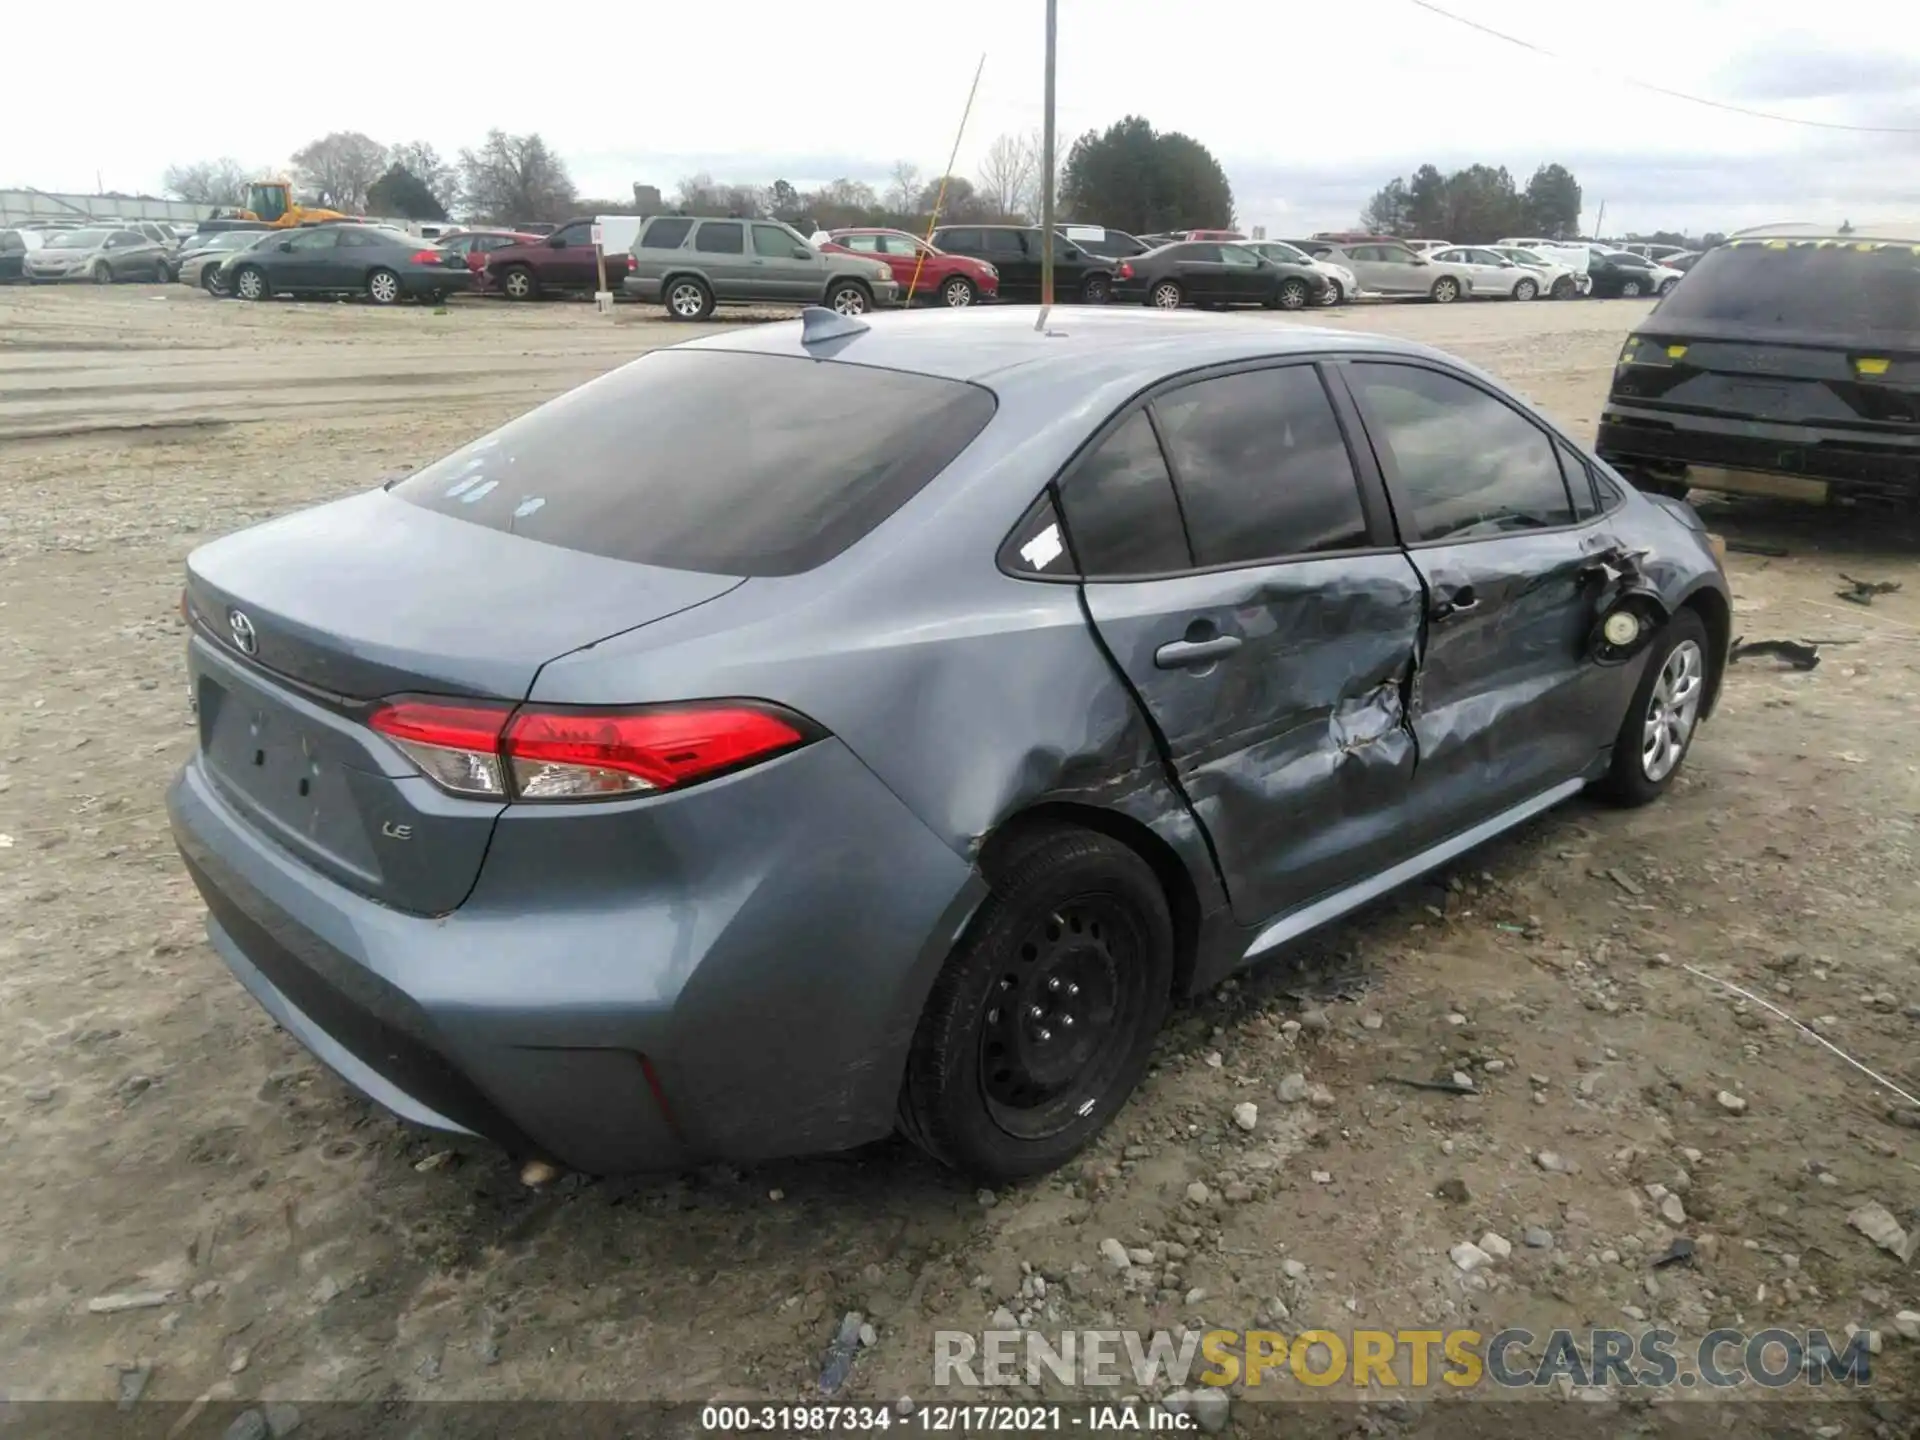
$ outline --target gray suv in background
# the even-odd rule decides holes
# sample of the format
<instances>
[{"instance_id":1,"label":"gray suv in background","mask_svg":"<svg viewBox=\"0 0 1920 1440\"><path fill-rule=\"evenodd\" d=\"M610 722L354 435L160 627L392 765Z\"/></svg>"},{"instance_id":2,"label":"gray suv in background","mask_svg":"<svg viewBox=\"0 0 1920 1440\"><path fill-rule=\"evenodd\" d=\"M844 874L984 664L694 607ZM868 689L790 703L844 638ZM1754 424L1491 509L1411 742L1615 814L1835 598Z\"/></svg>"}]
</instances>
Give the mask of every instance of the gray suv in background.
<instances>
[{"instance_id":1,"label":"gray suv in background","mask_svg":"<svg viewBox=\"0 0 1920 1440\"><path fill-rule=\"evenodd\" d=\"M633 268L623 282L624 292L637 299L666 305L670 318L688 320L706 319L718 304L771 305L823 305L847 315L895 305L898 287L890 267L881 261L817 250L793 229L776 221L734 218L722 219L664 216L649 220L632 249Z\"/></svg>"}]
</instances>

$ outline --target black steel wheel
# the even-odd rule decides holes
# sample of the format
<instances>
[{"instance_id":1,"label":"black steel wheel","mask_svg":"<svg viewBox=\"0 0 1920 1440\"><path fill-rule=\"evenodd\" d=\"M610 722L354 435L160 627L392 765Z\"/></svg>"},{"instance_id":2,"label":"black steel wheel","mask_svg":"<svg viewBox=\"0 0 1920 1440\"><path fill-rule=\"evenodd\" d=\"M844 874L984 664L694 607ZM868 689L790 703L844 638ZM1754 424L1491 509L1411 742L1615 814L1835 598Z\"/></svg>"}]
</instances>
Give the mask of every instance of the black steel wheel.
<instances>
[{"instance_id":1,"label":"black steel wheel","mask_svg":"<svg viewBox=\"0 0 1920 1440\"><path fill-rule=\"evenodd\" d=\"M1170 1001L1173 958L1172 924L1166 898L1151 867L1136 852L1105 834L1064 828L1032 831L988 867L993 890L933 986L914 1039L901 1104L903 1129L937 1160L982 1177L1004 1180L1051 1170L1070 1158L1106 1125L1138 1084Z\"/></svg>"}]
</instances>

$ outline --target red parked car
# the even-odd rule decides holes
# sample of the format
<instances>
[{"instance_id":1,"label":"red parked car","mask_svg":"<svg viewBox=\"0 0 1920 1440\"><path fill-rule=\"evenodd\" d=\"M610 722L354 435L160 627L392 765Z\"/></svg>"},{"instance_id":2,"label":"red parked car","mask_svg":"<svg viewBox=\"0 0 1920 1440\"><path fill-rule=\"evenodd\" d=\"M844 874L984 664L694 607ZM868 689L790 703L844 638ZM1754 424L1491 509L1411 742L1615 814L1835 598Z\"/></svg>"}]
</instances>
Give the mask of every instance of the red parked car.
<instances>
[{"instance_id":1,"label":"red parked car","mask_svg":"<svg viewBox=\"0 0 1920 1440\"><path fill-rule=\"evenodd\" d=\"M529 233L499 229L476 228L452 231L444 235L436 242L442 249L462 255L469 271L475 275L475 290L485 290L487 256L494 251L515 245L529 245L538 243L541 237Z\"/></svg>"},{"instance_id":2,"label":"red parked car","mask_svg":"<svg viewBox=\"0 0 1920 1440\"><path fill-rule=\"evenodd\" d=\"M500 293L512 300L531 300L550 293L571 291L596 292L599 288L599 273L592 236L592 218L570 220L545 236L523 236L509 244L486 252L482 288ZM632 256L623 252L606 255L607 288L617 295L632 264Z\"/></svg>"},{"instance_id":3,"label":"red parked car","mask_svg":"<svg viewBox=\"0 0 1920 1440\"><path fill-rule=\"evenodd\" d=\"M823 250L872 256L886 262L893 272L903 305L911 287L915 301L961 307L996 298L1000 284L997 269L981 259L946 253L903 231L881 228L843 228L830 231L831 242L821 246Z\"/></svg>"}]
</instances>

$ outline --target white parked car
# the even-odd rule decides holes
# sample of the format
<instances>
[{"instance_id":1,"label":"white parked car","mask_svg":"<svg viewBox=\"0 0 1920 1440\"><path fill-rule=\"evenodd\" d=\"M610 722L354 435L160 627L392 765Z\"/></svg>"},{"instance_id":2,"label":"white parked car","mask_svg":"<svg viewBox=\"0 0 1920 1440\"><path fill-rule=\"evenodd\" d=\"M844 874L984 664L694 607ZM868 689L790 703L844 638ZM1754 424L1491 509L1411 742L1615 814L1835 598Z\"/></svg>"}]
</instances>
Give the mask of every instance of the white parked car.
<instances>
[{"instance_id":1,"label":"white parked car","mask_svg":"<svg viewBox=\"0 0 1920 1440\"><path fill-rule=\"evenodd\" d=\"M1427 253L1454 248L1453 242L1447 240L1429 239L1409 239L1403 242L1407 247L1419 253Z\"/></svg>"},{"instance_id":2,"label":"white parked car","mask_svg":"<svg viewBox=\"0 0 1920 1440\"><path fill-rule=\"evenodd\" d=\"M1591 277L1583 271L1576 273L1570 266L1553 260L1535 251L1517 246L1496 245L1487 248L1534 272L1541 277L1541 293L1551 298L1564 299L1587 294L1591 288Z\"/></svg>"},{"instance_id":3,"label":"white parked car","mask_svg":"<svg viewBox=\"0 0 1920 1440\"><path fill-rule=\"evenodd\" d=\"M1434 260L1396 240L1348 242L1311 241L1310 252L1314 257L1349 269L1362 290L1396 298L1424 297L1436 303L1451 303L1472 293L1470 278L1465 267Z\"/></svg>"},{"instance_id":4,"label":"white parked car","mask_svg":"<svg viewBox=\"0 0 1920 1440\"><path fill-rule=\"evenodd\" d=\"M1554 263L1565 265L1578 276L1587 274L1590 261L1590 254L1586 242L1572 241L1560 242L1537 237L1504 237L1495 242L1494 248L1516 247L1528 250Z\"/></svg>"},{"instance_id":5,"label":"white parked car","mask_svg":"<svg viewBox=\"0 0 1920 1440\"><path fill-rule=\"evenodd\" d=\"M1458 267L1466 273L1469 294L1481 297L1499 297L1525 301L1535 299L1543 290L1541 279L1531 268L1526 267L1488 247L1459 246L1428 252L1430 261Z\"/></svg>"},{"instance_id":6,"label":"white parked car","mask_svg":"<svg viewBox=\"0 0 1920 1440\"><path fill-rule=\"evenodd\" d=\"M1362 292L1353 271L1335 261L1316 258L1288 241L1244 241L1244 246L1274 261L1308 266L1327 278L1329 285L1328 291L1320 303L1324 306L1333 306L1352 300Z\"/></svg>"},{"instance_id":7,"label":"white parked car","mask_svg":"<svg viewBox=\"0 0 1920 1440\"><path fill-rule=\"evenodd\" d=\"M1685 272L1653 261L1654 293L1658 296L1665 296L1684 278Z\"/></svg>"}]
</instances>

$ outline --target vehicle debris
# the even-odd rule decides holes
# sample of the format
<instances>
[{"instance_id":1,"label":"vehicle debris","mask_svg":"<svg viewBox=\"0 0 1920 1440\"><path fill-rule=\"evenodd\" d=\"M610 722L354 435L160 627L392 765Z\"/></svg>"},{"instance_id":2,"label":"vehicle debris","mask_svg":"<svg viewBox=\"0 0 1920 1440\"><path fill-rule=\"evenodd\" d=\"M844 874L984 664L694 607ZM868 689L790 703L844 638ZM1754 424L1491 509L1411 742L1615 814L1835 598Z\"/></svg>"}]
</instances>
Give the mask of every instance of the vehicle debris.
<instances>
[{"instance_id":1,"label":"vehicle debris","mask_svg":"<svg viewBox=\"0 0 1920 1440\"><path fill-rule=\"evenodd\" d=\"M1727 541L1726 548L1729 552L1774 558L1787 558L1791 552L1787 547L1751 541Z\"/></svg>"},{"instance_id":2,"label":"vehicle debris","mask_svg":"<svg viewBox=\"0 0 1920 1440\"><path fill-rule=\"evenodd\" d=\"M820 1394L829 1395L836 1393L848 1378L860 1344L861 1331L865 1321L860 1311L850 1311L845 1314L829 1347L823 1365L819 1384Z\"/></svg>"},{"instance_id":3,"label":"vehicle debris","mask_svg":"<svg viewBox=\"0 0 1920 1440\"><path fill-rule=\"evenodd\" d=\"M1876 596L1898 592L1901 588L1901 581L1884 582L1860 580L1841 572L1839 577L1849 588L1835 592L1838 599L1869 607Z\"/></svg>"},{"instance_id":4,"label":"vehicle debris","mask_svg":"<svg viewBox=\"0 0 1920 1440\"><path fill-rule=\"evenodd\" d=\"M90 1299L87 1306L89 1314L110 1315L132 1310L156 1308L173 1302L176 1296L174 1291L161 1291L112 1293Z\"/></svg>"},{"instance_id":5,"label":"vehicle debris","mask_svg":"<svg viewBox=\"0 0 1920 1440\"><path fill-rule=\"evenodd\" d=\"M1817 667L1820 661L1818 647L1812 644L1787 640L1761 640L1749 642L1742 637L1734 640L1729 652L1729 663L1760 656L1776 656L1784 660L1795 670L1809 671Z\"/></svg>"},{"instance_id":6,"label":"vehicle debris","mask_svg":"<svg viewBox=\"0 0 1920 1440\"><path fill-rule=\"evenodd\" d=\"M1475 1095L1479 1093L1471 1083L1462 1084L1458 1079L1437 1080L1432 1081L1400 1076L1388 1076L1391 1083L1415 1089L1457 1095Z\"/></svg>"},{"instance_id":7,"label":"vehicle debris","mask_svg":"<svg viewBox=\"0 0 1920 1440\"><path fill-rule=\"evenodd\" d=\"M1674 1265L1692 1265L1696 1250L1695 1243L1691 1238L1676 1235L1670 1243L1666 1252L1651 1262L1651 1268L1658 1269Z\"/></svg>"}]
</instances>

